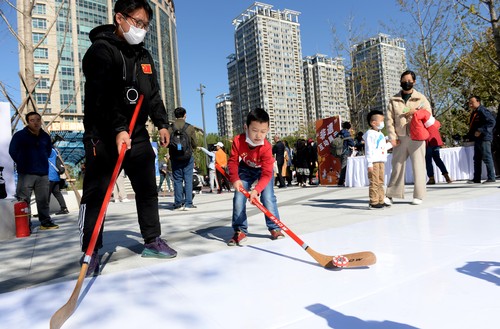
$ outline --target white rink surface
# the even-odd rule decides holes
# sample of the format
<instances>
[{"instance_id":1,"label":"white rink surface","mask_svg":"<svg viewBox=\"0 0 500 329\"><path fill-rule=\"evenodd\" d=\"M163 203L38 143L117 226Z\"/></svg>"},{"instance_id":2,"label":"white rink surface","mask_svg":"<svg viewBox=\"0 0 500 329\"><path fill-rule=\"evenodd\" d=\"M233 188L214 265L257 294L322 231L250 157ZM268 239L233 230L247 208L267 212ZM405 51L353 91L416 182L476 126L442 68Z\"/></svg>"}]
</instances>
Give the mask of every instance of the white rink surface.
<instances>
[{"instance_id":1,"label":"white rink surface","mask_svg":"<svg viewBox=\"0 0 500 329\"><path fill-rule=\"evenodd\" d=\"M235 247L212 253L170 262L151 262L151 266L98 276L85 280L77 309L62 328L77 329L95 328L242 329L280 328L293 329L326 328L345 329L476 328L498 328L500 324L500 191L495 190L488 196L424 209L412 206L413 211L306 234L299 236L316 251L331 255L369 250L377 254L378 262L369 268L332 270L322 268L290 238L243 247ZM51 315L68 300L77 280L71 280L0 294L0 328L25 329L48 328Z\"/></svg>"}]
</instances>

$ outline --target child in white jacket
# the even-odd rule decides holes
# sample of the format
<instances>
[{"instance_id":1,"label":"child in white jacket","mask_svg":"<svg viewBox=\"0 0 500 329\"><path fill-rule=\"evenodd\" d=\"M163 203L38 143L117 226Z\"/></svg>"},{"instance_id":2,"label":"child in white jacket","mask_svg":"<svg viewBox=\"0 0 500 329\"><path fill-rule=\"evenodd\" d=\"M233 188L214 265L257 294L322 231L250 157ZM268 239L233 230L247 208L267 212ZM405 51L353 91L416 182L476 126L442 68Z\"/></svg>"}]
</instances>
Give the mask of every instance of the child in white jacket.
<instances>
[{"instance_id":1,"label":"child in white jacket","mask_svg":"<svg viewBox=\"0 0 500 329\"><path fill-rule=\"evenodd\" d=\"M374 110L368 113L367 118L368 123L371 127L363 136L365 143L365 152L367 164L369 183L369 198L370 200L369 209L382 209L387 206L390 207L390 205L384 202L385 193L384 190L384 181L385 163L387 160L387 151L393 146L387 142L386 138L381 131L384 127L384 116L382 111Z\"/></svg>"}]
</instances>

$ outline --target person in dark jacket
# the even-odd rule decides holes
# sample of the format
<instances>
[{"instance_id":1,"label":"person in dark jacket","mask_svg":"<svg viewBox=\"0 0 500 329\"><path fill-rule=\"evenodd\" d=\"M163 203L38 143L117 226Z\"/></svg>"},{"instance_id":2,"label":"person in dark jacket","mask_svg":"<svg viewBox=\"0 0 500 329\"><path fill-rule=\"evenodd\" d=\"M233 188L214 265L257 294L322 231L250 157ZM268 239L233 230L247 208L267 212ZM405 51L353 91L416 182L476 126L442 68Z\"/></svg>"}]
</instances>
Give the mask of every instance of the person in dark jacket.
<instances>
[{"instance_id":1,"label":"person in dark jacket","mask_svg":"<svg viewBox=\"0 0 500 329\"><path fill-rule=\"evenodd\" d=\"M26 127L14 134L9 146L9 154L15 163L18 176L16 191L16 197L30 205L32 192L34 191L40 225L40 230L58 229L60 227L51 220L50 214L49 197L49 177L48 179L49 165L48 160L52 150L52 145L50 136L41 128L42 124L41 114L34 112L28 112L25 117L27 123Z\"/></svg>"},{"instance_id":2,"label":"person in dark jacket","mask_svg":"<svg viewBox=\"0 0 500 329\"><path fill-rule=\"evenodd\" d=\"M280 140L280 136L276 135L275 134L274 139L275 144L272 148L272 153L276 160L278 169L277 176L277 180L278 188L282 188L286 187L286 185L282 175L282 168L284 164L285 158L284 159L285 153L285 147L284 143Z\"/></svg>"},{"instance_id":3,"label":"person in dark jacket","mask_svg":"<svg viewBox=\"0 0 500 329\"><path fill-rule=\"evenodd\" d=\"M299 139L296 143L296 151L293 158L293 162L296 172L298 186L302 187L306 187L308 179L310 172L310 162L311 162L310 158L311 154L304 139Z\"/></svg>"},{"instance_id":4,"label":"person in dark jacket","mask_svg":"<svg viewBox=\"0 0 500 329\"><path fill-rule=\"evenodd\" d=\"M345 186L345 179L347 166L347 162L348 158L352 153L354 145L354 141L351 135L349 130L351 126L350 122L343 122L342 127L343 129L339 132L340 136L344 139L343 144L343 151L340 159L341 161L341 169L339 178L338 183L339 186Z\"/></svg>"},{"instance_id":5,"label":"person in dark jacket","mask_svg":"<svg viewBox=\"0 0 500 329\"><path fill-rule=\"evenodd\" d=\"M143 46L143 40L153 16L153 11L146 0L118 0L114 7L114 25L105 25L94 28L89 35L92 42L82 61L83 72L86 79L85 86L84 139L86 171L84 179L79 222L82 235L82 252L87 250L122 144L126 144L127 150L122 167L129 179L134 190L139 225L144 242L143 257L167 258L175 257L177 253L161 238L155 170L155 155L145 123L149 117L158 131L160 145L165 148L170 141L168 118L160 93L155 66L151 55ZM99 261L98 251L103 245L101 228L93 255L81 259L90 265L87 274L98 273ZM138 97L142 94L144 98L137 120L134 131L129 131L129 125Z\"/></svg>"},{"instance_id":6,"label":"person in dark jacket","mask_svg":"<svg viewBox=\"0 0 500 329\"><path fill-rule=\"evenodd\" d=\"M318 157L317 146L313 139L309 138L307 142L308 159L309 163L309 173L308 177L309 183L310 185L314 185L313 179L314 175L314 172L317 165Z\"/></svg>"},{"instance_id":7,"label":"person in dark jacket","mask_svg":"<svg viewBox=\"0 0 500 329\"><path fill-rule=\"evenodd\" d=\"M492 153L491 145L493 138L493 129L495 126L495 119L492 113L481 104L481 100L479 96L473 96L469 98L469 106L472 110L470 116L468 138L474 140L474 155L473 159L474 163L474 172L473 179L468 181L468 183L481 183L482 169L482 162L485 163L487 171L487 180L483 183L492 183L496 181Z\"/></svg>"}]
</instances>

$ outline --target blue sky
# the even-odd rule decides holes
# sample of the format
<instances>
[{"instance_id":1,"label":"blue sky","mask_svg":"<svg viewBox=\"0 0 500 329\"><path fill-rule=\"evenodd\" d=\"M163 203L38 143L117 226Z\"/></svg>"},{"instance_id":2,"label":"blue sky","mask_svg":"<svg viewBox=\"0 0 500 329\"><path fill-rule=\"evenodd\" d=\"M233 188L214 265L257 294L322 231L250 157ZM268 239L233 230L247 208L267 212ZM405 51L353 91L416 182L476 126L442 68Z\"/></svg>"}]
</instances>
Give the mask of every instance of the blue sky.
<instances>
[{"instance_id":1,"label":"blue sky","mask_svg":"<svg viewBox=\"0 0 500 329\"><path fill-rule=\"evenodd\" d=\"M253 1L239 0L220 0L204 1L174 0L176 10L181 88L181 102L188 112L188 121L202 128L201 101L198 89L201 82L206 86L204 98L205 117L207 132L217 132L215 104L217 100L216 96L228 91L226 63L228 55L234 52L233 36L235 31L231 21L253 4ZM333 36L330 28L334 25L340 38L346 38L346 24L351 16L358 32L366 36L375 36L378 32L392 34L384 25L396 30L406 14L401 13L395 0L343 0L318 0L314 1L294 0L270 0L261 2L273 5L275 9L292 9L300 12L299 21L301 25L302 45L302 56L320 53L332 56L338 55L334 50ZM0 55L0 81L8 85L15 99L19 100L18 65L18 52L16 42L7 30L5 23L0 22L0 43L2 47ZM2 0L0 5L7 13L12 12ZM0 101L4 101L4 97L0 94Z\"/></svg>"}]
</instances>

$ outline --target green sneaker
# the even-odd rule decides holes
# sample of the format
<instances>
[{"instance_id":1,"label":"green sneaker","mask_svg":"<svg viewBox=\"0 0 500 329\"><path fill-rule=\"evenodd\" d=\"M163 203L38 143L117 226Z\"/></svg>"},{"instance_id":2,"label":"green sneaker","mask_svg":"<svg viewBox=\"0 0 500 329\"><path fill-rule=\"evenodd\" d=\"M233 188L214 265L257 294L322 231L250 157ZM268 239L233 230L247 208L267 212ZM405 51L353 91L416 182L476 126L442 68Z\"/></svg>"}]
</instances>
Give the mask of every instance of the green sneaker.
<instances>
[{"instance_id":1,"label":"green sneaker","mask_svg":"<svg viewBox=\"0 0 500 329\"><path fill-rule=\"evenodd\" d=\"M168 246L168 245L164 240L158 237L152 242L144 245L145 248L142 253L141 257L154 258L172 258L176 257L177 253L175 250Z\"/></svg>"}]
</instances>

